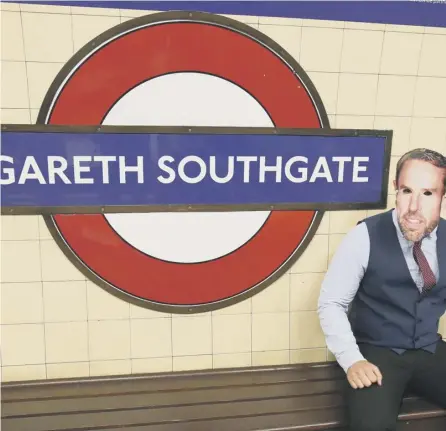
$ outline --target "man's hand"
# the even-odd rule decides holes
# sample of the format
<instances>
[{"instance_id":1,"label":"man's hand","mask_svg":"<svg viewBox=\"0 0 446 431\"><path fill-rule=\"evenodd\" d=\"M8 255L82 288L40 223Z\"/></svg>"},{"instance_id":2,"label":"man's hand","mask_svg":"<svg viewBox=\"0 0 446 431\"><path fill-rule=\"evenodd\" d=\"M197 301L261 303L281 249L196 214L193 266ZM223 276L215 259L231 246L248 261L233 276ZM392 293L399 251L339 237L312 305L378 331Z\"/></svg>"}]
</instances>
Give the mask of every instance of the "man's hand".
<instances>
[{"instance_id":1,"label":"man's hand","mask_svg":"<svg viewBox=\"0 0 446 431\"><path fill-rule=\"evenodd\" d=\"M355 363L348 369L347 374L347 378L351 386L355 389L369 387L374 383L378 383L378 385L382 386L382 375L378 367L371 363L365 360L362 360Z\"/></svg>"}]
</instances>

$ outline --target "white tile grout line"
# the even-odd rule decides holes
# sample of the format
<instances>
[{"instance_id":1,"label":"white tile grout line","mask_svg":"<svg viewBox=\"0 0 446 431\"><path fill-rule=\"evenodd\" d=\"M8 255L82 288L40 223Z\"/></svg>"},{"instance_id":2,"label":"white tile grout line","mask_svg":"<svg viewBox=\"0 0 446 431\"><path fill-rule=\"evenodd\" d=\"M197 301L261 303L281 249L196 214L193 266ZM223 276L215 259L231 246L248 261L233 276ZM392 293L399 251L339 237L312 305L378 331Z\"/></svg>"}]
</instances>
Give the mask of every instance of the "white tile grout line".
<instances>
[{"instance_id":1,"label":"white tile grout line","mask_svg":"<svg viewBox=\"0 0 446 431\"><path fill-rule=\"evenodd\" d=\"M41 323L43 331L43 345L44 351L45 373L45 378L48 378L46 365L47 359L46 327L45 324L45 304L44 297L43 278L42 257L42 253L40 237L40 229L38 226L39 235L38 242L39 258L40 280L40 285L41 293L43 322ZM31 106L30 93L28 66L26 60L26 50L24 29L23 22L22 12L20 9L20 20L22 39L22 44L23 54L25 62L25 68L27 88L28 104L28 109L29 121L31 125Z\"/></svg>"},{"instance_id":2,"label":"white tile grout line","mask_svg":"<svg viewBox=\"0 0 446 431\"><path fill-rule=\"evenodd\" d=\"M408 145L412 148L412 143L411 145L412 137L413 116L415 109L416 99L418 83L420 77L418 73L420 68L422 51L423 51L425 37L425 33L423 33L422 36L419 53L418 52L418 57L417 70L413 93L413 98L411 111L411 115L409 121L409 141Z\"/></svg>"}]
</instances>

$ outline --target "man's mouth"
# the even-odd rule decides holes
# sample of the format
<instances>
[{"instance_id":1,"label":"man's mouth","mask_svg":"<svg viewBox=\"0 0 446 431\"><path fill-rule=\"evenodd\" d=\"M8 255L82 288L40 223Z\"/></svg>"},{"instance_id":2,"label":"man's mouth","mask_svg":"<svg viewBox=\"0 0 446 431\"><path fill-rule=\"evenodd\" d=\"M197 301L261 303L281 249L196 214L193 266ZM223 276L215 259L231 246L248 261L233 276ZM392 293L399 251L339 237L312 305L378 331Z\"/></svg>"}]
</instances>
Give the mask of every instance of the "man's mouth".
<instances>
[{"instance_id":1,"label":"man's mouth","mask_svg":"<svg viewBox=\"0 0 446 431\"><path fill-rule=\"evenodd\" d=\"M410 217L406 217L405 219L406 221L410 226L411 227L417 228L421 226L423 223L423 221L419 219Z\"/></svg>"}]
</instances>

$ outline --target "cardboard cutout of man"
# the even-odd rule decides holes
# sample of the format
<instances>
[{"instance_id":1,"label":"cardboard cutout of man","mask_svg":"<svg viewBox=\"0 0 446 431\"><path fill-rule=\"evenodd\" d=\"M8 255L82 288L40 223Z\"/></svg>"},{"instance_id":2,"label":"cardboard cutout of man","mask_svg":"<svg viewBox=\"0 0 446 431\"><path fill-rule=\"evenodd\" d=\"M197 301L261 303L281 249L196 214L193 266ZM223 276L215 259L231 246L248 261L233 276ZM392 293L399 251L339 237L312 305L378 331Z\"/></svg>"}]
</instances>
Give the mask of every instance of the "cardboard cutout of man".
<instances>
[{"instance_id":1,"label":"cardboard cutout of man","mask_svg":"<svg viewBox=\"0 0 446 431\"><path fill-rule=\"evenodd\" d=\"M346 373L348 384L347 404L351 431L380 431L395 430L400 407L405 391L409 389L446 409L446 344L438 333L438 322L446 310L446 220L440 217L441 208L446 192L446 156L427 149L415 149L403 155L397 165L394 185L396 192L396 208L365 219L347 234L333 258L323 282L318 305L318 313L328 347Z\"/></svg>"}]
</instances>

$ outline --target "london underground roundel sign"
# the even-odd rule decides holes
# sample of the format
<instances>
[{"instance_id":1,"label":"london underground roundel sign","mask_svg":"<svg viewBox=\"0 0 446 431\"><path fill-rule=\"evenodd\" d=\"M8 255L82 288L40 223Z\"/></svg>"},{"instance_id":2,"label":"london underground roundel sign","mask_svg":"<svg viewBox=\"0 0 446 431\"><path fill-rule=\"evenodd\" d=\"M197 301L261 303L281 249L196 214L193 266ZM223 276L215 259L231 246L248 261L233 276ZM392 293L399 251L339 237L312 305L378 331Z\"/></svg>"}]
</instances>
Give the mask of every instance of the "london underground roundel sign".
<instances>
[{"instance_id":1,"label":"london underground roundel sign","mask_svg":"<svg viewBox=\"0 0 446 431\"><path fill-rule=\"evenodd\" d=\"M315 128L328 127L328 120L319 96L307 75L292 57L273 41L255 29L227 18L202 13L166 12L146 16L123 23L100 35L74 55L57 76L46 96L37 123L56 125L231 126L298 128ZM314 211L242 211L238 212L78 214L73 215L61 214L44 217L58 244L74 264L89 278L112 293L136 304L175 313L199 312L220 308L249 297L270 284L284 273L305 249L320 223L322 213Z\"/></svg>"}]
</instances>

